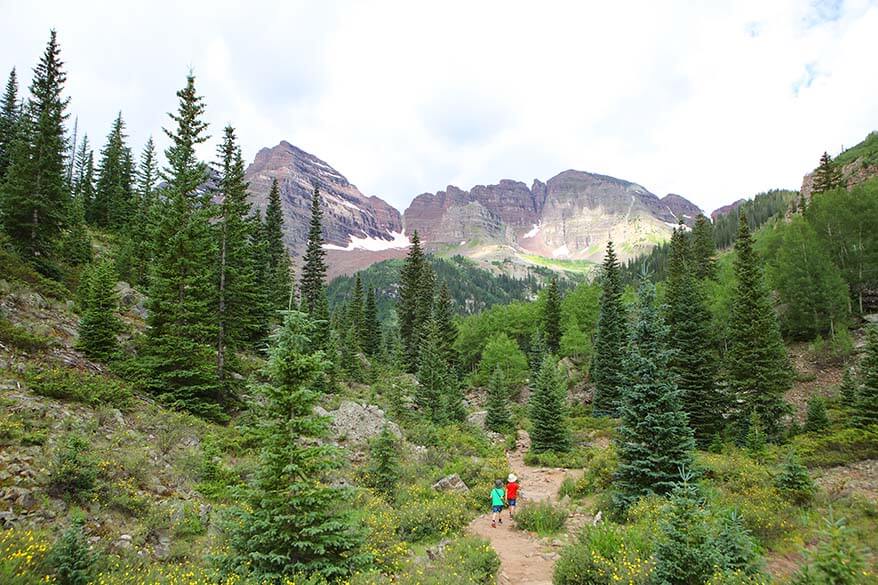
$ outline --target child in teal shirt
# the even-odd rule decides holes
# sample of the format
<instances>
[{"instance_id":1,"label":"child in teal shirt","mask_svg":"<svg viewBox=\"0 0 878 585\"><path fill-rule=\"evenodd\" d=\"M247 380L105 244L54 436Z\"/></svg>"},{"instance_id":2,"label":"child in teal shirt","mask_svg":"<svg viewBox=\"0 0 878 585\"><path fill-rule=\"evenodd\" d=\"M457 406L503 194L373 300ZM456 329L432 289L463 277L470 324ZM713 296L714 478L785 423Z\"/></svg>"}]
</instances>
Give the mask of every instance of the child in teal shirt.
<instances>
[{"instance_id":1,"label":"child in teal shirt","mask_svg":"<svg viewBox=\"0 0 878 585\"><path fill-rule=\"evenodd\" d=\"M492 527L496 528L498 516L503 510L505 502L505 493L503 481L499 479L497 479L491 492L492 512ZM502 516L498 519L502 525Z\"/></svg>"}]
</instances>

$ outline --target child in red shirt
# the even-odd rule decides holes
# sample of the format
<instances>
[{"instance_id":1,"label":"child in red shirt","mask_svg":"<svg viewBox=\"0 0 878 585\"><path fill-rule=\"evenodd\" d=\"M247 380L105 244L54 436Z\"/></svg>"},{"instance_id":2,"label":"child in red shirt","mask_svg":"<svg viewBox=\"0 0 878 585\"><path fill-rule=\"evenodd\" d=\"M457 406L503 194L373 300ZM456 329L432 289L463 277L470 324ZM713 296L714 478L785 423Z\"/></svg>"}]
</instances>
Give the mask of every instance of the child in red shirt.
<instances>
[{"instance_id":1,"label":"child in red shirt","mask_svg":"<svg viewBox=\"0 0 878 585\"><path fill-rule=\"evenodd\" d=\"M507 479L506 490L506 499L509 510L510 519L514 518L514 513L516 504L517 494L519 487L518 478L514 473L510 473Z\"/></svg>"}]
</instances>

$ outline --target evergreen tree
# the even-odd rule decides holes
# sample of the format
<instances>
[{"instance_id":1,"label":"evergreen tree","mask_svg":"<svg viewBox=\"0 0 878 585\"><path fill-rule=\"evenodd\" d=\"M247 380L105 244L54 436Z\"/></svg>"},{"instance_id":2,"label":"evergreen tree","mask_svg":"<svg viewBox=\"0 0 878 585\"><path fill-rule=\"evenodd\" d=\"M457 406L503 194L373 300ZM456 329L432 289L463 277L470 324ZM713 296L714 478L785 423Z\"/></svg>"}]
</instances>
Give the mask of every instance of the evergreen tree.
<instances>
[{"instance_id":1,"label":"evergreen tree","mask_svg":"<svg viewBox=\"0 0 878 585\"><path fill-rule=\"evenodd\" d=\"M88 357L102 362L107 362L114 357L118 349L117 335L122 331L122 323L116 315L118 304L118 295L115 288L116 278L111 264L106 260L93 265L84 279L87 284L86 294L83 300L83 313L79 323L77 347Z\"/></svg>"},{"instance_id":2,"label":"evergreen tree","mask_svg":"<svg viewBox=\"0 0 878 585\"><path fill-rule=\"evenodd\" d=\"M353 327L348 327L344 332L343 342L340 353L340 364L348 379L353 382L361 383L365 381L365 372L360 358L361 354L361 349L359 343L359 337L356 331Z\"/></svg>"},{"instance_id":3,"label":"evergreen tree","mask_svg":"<svg viewBox=\"0 0 878 585\"><path fill-rule=\"evenodd\" d=\"M306 251L304 257L299 291L303 310L313 315L325 298L325 285L326 273L325 252L323 248L321 199L318 187L315 186L312 198L311 214Z\"/></svg>"},{"instance_id":4,"label":"evergreen tree","mask_svg":"<svg viewBox=\"0 0 878 585\"><path fill-rule=\"evenodd\" d=\"M347 315L348 319L348 325L354 332L358 341L358 345L362 350L366 335L365 314L365 293L359 273L355 274L355 284L352 293Z\"/></svg>"},{"instance_id":5,"label":"evergreen tree","mask_svg":"<svg viewBox=\"0 0 878 585\"><path fill-rule=\"evenodd\" d=\"M283 241L283 226L284 222L278 182L276 178L273 178L269 194L269 199L266 211L264 228L262 232L264 239L265 255L267 260L268 296L272 307L274 311L290 309L293 283L292 267L289 256Z\"/></svg>"},{"instance_id":6,"label":"evergreen tree","mask_svg":"<svg viewBox=\"0 0 878 585\"><path fill-rule=\"evenodd\" d=\"M374 358L379 356L381 348L381 326L378 317L376 294L374 289L371 285L367 291L364 312L364 329L361 336L361 340L362 348L369 357Z\"/></svg>"},{"instance_id":7,"label":"evergreen tree","mask_svg":"<svg viewBox=\"0 0 878 585\"><path fill-rule=\"evenodd\" d=\"M488 430L498 433L505 433L510 430L511 424L511 419L508 407L508 403L511 392L507 382L503 368L497 367L492 374L488 388L486 408L487 412L485 423Z\"/></svg>"},{"instance_id":8,"label":"evergreen tree","mask_svg":"<svg viewBox=\"0 0 878 585\"><path fill-rule=\"evenodd\" d=\"M650 582L656 585L694 585L706 583L714 573L721 560L710 529L708 515L703 498L694 484L690 482L692 476L687 473L682 482L675 487L660 522L660 537L656 544L654 553L655 563Z\"/></svg>"},{"instance_id":9,"label":"evergreen tree","mask_svg":"<svg viewBox=\"0 0 878 585\"><path fill-rule=\"evenodd\" d=\"M406 370L413 373L418 369L419 359L418 359L421 331L429 312L424 310L428 299L422 298L427 279L423 274L431 270L421 247L417 230L412 235L409 251L400 274L399 300L397 311L399 322L400 336L406 361Z\"/></svg>"},{"instance_id":10,"label":"evergreen tree","mask_svg":"<svg viewBox=\"0 0 878 585\"><path fill-rule=\"evenodd\" d=\"M157 195L158 163L153 138L149 137L141 156L135 179L135 199L137 207L132 223L126 231L130 248L130 252L128 256L130 260L129 278L135 285L148 285L148 269L155 256L154 241L158 218L159 203Z\"/></svg>"},{"instance_id":11,"label":"evergreen tree","mask_svg":"<svg viewBox=\"0 0 878 585\"><path fill-rule=\"evenodd\" d=\"M570 439L566 413L566 389L559 373L556 358L551 354L547 354L544 358L535 386L529 400L530 417L532 422L531 439L531 451L538 453L550 451L557 452L567 452L570 448Z\"/></svg>"},{"instance_id":12,"label":"evergreen tree","mask_svg":"<svg viewBox=\"0 0 878 585\"><path fill-rule=\"evenodd\" d=\"M856 421L861 426L878 424L878 326L873 325L868 328L868 338L865 355L860 365L860 383L857 394L856 403Z\"/></svg>"},{"instance_id":13,"label":"evergreen tree","mask_svg":"<svg viewBox=\"0 0 878 585\"><path fill-rule=\"evenodd\" d=\"M818 396L814 396L809 399L807 406L806 417L804 428L805 432L820 432L828 428L830 423L827 415L825 398Z\"/></svg>"},{"instance_id":14,"label":"evergreen tree","mask_svg":"<svg viewBox=\"0 0 878 585\"><path fill-rule=\"evenodd\" d=\"M561 298L558 288L557 278L553 277L547 290L542 318L542 328L544 332L544 339L546 348L548 352L557 354L560 348L561 334Z\"/></svg>"},{"instance_id":15,"label":"evergreen tree","mask_svg":"<svg viewBox=\"0 0 878 585\"><path fill-rule=\"evenodd\" d=\"M441 351L450 370L456 369L459 359L455 345L458 333L457 327L454 321L453 302L448 288L447 283L443 282L434 308L433 317L436 322L440 337L440 341Z\"/></svg>"},{"instance_id":16,"label":"evergreen tree","mask_svg":"<svg viewBox=\"0 0 878 585\"><path fill-rule=\"evenodd\" d=\"M866 565L854 541L850 530L842 519L835 520L831 515L826 521L826 528L820 533L821 541L817 549L807 555L807 565L791 580L791 585L864 585L869 582L864 579Z\"/></svg>"},{"instance_id":17,"label":"evergreen tree","mask_svg":"<svg viewBox=\"0 0 878 585\"><path fill-rule=\"evenodd\" d=\"M55 580L52 581L60 585L86 585L93 582L97 557L91 550L83 530L84 519L77 516L69 528L65 530L53 547L48 556L48 563L53 568Z\"/></svg>"},{"instance_id":18,"label":"evergreen tree","mask_svg":"<svg viewBox=\"0 0 878 585\"><path fill-rule=\"evenodd\" d=\"M245 180L245 167L233 128L228 125L224 131L224 137L218 153L221 160L219 172L220 179L218 186L222 199L215 225L219 247L218 263L217 342L217 371L220 382L225 383L228 357L234 357L236 350L241 349L259 328L258 307L259 299L255 293L259 286L254 259L250 246L251 240L250 205L247 199L248 184Z\"/></svg>"},{"instance_id":19,"label":"evergreen tree","mask_svg":"<svg viewBox=\"0 0 878 585\"><path fill-rule=\"evenodd\" d=\"M846 366L839 392L842 405L847 409L851 409L855 408L858 391L858 385L852 372L852 368Z\"/></svg>"},{"instance_id":20,"label":"evergreen tree","mask_svg":"<svg viewBox=\"0 0 878 585\"><path fill-rule=\"evenodd\" d=\"M594 384L593 412L597 415L618 415L621 398L621 391L625 384L623 363L627 339L627 320L625 308L622 302L623 289L620 276L620 267L610 240L603 262L601 303L594 347L594 355L590 371L590 377Z\"/></svg>"},{"instance_id":21,"label":"evergreen tree","mask_svg":"<svg viewBox=\"0 0 878 585\"><path fill-rule=\"evenodd\" d=\"M132 177L133 173L131 152L126 143L125 125L120 112L114 121L106 143L101 152L95 198L87 214L90 221L99 226L118 230L128 225L136 208L132 190Z\"/></svg>"},{"instance_id":22,"label":"evergreen tree","mask_svg":"<svg viewBox=\"0 0 878 585\"><path fill-rule=\"evenodd\" d=\"M30 89L31 95L24 108L9 153L10 157L4 183L0 190L0 219L6 232L23 255L33 258L49 256L56 239L64 226L69 191L67 181L67 145L64 125L68 99L61 97L66 78L55 31L51 30L48 46L35 69Z\"/></svg>"},{"instance_id":23,"label":"evergreen tree","mask_svg":"<svg viewBox=\"0 0 878 585\"><path fill-rule=\"evenodd\" d=\"M761 568L761 559L757 543L745 526L741 514L734 509L722 515L719 521L719 529L715 537L715 546L720 559L719 564L726 572L735 575L758 575Z\"/></svg>"},{"instance_id":24,"label":"evergreen tree","mask_svg":"<svg viewBox=\"0 0 878 585\"><path fill-rule=\"evenodd\" d=\"M678 482L681 469L690 469L694 445L693 434L680 403L679 394L668 366L670 354L665 344L668 332L655 306L655 286L644 278L638 293L638 319L632 332L629 354L626 360L627 385L623 392L621 415L622 421L616 441L620 462L614 481L614 502L619 510L624 510L641 496L656 494L662 495L671 491Z\"/></svg>"},{"instance_id":25,"label":"evergreen tree","mask_svg":"<svg viewBox=\"0 0 878 585\"><path fill-rule=\"evenodd\" d=\"M818 194L823 193L840 187L844 187L844 182L840 171L833 162L831 156L825 151L820 159L819 167L814 171L813 177L812 194Z\"/></svg>"},{"instance_id":26,"label":"evergreen tree","mask_svg":"<svg viewBox=\"0 0 878 585\"><path fill-rule=\"evenodd\" d=\"M447 390L449 384L448 377L448 368L441 351L441 339L436 322L431 319L424 325L422 346L419 355L419 363L417 373L418 386L415 395L415 402L420 412L434 422L442 422L444 413L443 402L443 395Z\"/></svg>"},{"instance_id":27,"label":"evergreen tree","mask_svg":"<svg viewBox=\"0 0 878 585\"><path fill-rule=\"evenodd\" d=\"M809 503L813 498L816 492L816 488L813 481L810 476L807 469L801 462L795 452L791 450L781 470L781 472L775 479L775 485L780 492L786 497L798 505L803 505Z\"/></svg>"},{"instance_id":28,"label":"evergreen tree","mask_svg":"<svg viewBox=\"0 0 878 585\"><path fill-rule=\"evenodd\" d=\"M221 390L216 372L216 325L215 306L216 294L214 262L216 256L209 211L199 190L207 178L207 166L196 157L195 146L205 141L206 123L202 121L204 110L202 98L196 94L194 76L190 74L185 87L177 93L180 101L178 113L169 115L177 127L166 131L171 143L165 153L168 165L162 173L166 183L160 223L156 235L156 255L150 280L147 340L143 361L148 372L147 387L169 405L212 419L226 418L220 406Z\"/></svg>"},{"instance_id":29,"label":"evergreen tree","mask_svg":"<svg viewBox=\"0 0 878 585\"><path fill-rule=\"evenodd\" d=\"M92 260L92 253L91 240L86 226L84 205L81 197L75 195L70 203L69 216L67 223L68 227L62 240L61 247L64 259L73 266L85 264Z\"/></svg>"},{"instance_id":30,"label":"evergreen tree","mask_svg":"<svg viewBox=\"0 0 878 585\"><path fill-rule=\"evenodd\" d=\"M748 419L744 444L750 455L759 456L764 453L766 445L766 437L763 424L760 416L754 410Z\"/></svg>"},{"instance_id":31,"label":"evergreen tree","mask_svg":"<svg viewBox=\"0 0 878 585\"><path fill-rule=\"evenodd\" d=\"M17 126L19 114L17 74L14 67L10 72L3 95L0 99L0 186L2 186L5 175L10 162L12 144L17 131Z\"/></svg>"},{"instance_id":32,"label":"evergreen tree","mask_svg":"<svg viewBox=\"0 0 878 585\"><path fill-rule=\"evenodd\" d=\"M441 397L440 405L442 410L440 418L443 422L462 422L466 420L466 414L465 399L463 389L463 384L458 374L454 368L448 370L446 377L446 388Z\"/></svg>"},{"instance_id":33,"label":"evergreen tree","mask_svg":"<svg viewBox=\"0 0 878 585\"><path fill-rule=\"evenodd\" d=\"M743 407L738 420L744 422L754 411L759 417L770 440L779 438L781 428L781 418L788 408L782 397L791 384L791 370L775 313L763 277L745 216L740 214L739 231L735 246L734 268L736 281L732 296L729 329L730 342L726 357L726 368L729 386Z\"/></svg>"},{"instance_id":34,"label":"evergreen tree","mask_svg":"<svg viewBox=\"0 0 878 585\"><path fill-rule=\"evenodd\" d=\"M85 213L93 204L95 193L94 170L93 152L90 147L88 136L84 135L76 154L75 158L72 189L73 199L79 198L82 202Z\"/></svg>"},{"instance_id":35,"label":"evergreen tree","mask_svg":"<svg viewBox=\"0 0 878 585\"><path fill-rule=\"evenodd\" d=\"M367 472L370 486L374 488L387 499L393 501L401 475L396 436L391 431L389 426L385 423L381 432L373 442L370 449L370 460Z\"/></svg>"},{"instance_id":36,"label":"evergreen tree","mask_svg":"<svg viewBox=\"0 0 878 585\"><path fill-rule=\"evenodd\" d=\"M245 492L246 509L240 509L230 537L232 568L251 574L258 580L277 581L300 574L315 574L332 580L351 575L365 560L360 551L362 536L353 530L352 522L344 510L350 507L351 492L327 486L326 475L340 465L337 452L331 447L317 440L326 434L327 420L312 413L319 397L314 388L327 366L323 351L315 351L311 338L316 328L303 313L292 311L286 313L283 325L273 336L267 371L270 382L260 387L266 399L260 418L265 427L261 435L260 461L254 481Z\"/></svg>"},{"instance_id":37,"label":"evergreen tree","mask_svg":"<svg viewBox=\"0 0 878 585\"><path fill-rule=\"evenodd\" d=\"M538 375L544 358L547 352L544 340L544 336L541 329L537 327L531 335L528 356L528 361L530 368L531 379L535 381Z\"/></svg>"},{"instance_id":38,"label":"evergreen tree","mask_svg":"<svg viewBox=\"0 0 878 585\"><path fill-rule=\"evenodd\" d=\"M671 351L668 367L674 376L680 395L680 399L696 438L701 445L707 445L715 434L720 432L726 407L722 395L717 386L717 358L714 354L711 332L711 316L700 284L693 273L688 239L681 226L673 231L666 286L665 307L666 322L668 327L668 346Z\"/></svg>"},{"instance_id":39,"label":"evergreen tree","mask_svg":"<svg viewBox=\"0 0 878 585\"><path fill-rule=\"evenodd\" d=\"M700 280L714 278L716 274L716 247L712 224L703 214L699 214L692 229L692 256L693 270L696 278Z\"/></svg>"}]
</instances>

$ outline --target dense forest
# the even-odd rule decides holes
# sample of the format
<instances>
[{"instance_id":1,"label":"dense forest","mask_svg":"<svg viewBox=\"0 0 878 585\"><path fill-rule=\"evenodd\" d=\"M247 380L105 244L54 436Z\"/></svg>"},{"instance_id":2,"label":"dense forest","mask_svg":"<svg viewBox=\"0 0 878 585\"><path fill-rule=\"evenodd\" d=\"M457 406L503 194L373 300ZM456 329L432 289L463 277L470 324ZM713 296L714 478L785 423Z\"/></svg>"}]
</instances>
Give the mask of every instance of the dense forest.
<instances>
[{"instance_id":1,"label":"dense forest","mask_svg":"<svg viewBox=\"0 0 878 585\"><path fill-rule=\"evenodd\" d=\"M294 263L284 247L279 187L273 184L264 216L251 208L236 129L226 125L213 161L200 160L197 146L207 141L206 101L192 73L180 84L177 109L165 121L168 146L160 156L150 139L141 153L132 152L122 113L108 116L109 131L100 149L70 132L65 66L54 30L25 93L12 70L0 106L0 463L0 523L0 582L15 584L145 583L486 585L496 582L504 555L497 533L525 547L524 564L548 562L554 584L852 584L874 582L878 561L874 468L878 443L878 177L847 187L840 161L874 160L875 134L835 160L823 155L810 198L769 190L713 222L702 216L691 230L678 227L668 245L622 267L611 242L593 279L574 283L541 271L522 281L492 275L460 258L434 259L414 232L406 257L327 284L320 185L312 191L306 253ZM520 473L523 490L514 521L488 494Z\"/></svg>"}]
</instances>

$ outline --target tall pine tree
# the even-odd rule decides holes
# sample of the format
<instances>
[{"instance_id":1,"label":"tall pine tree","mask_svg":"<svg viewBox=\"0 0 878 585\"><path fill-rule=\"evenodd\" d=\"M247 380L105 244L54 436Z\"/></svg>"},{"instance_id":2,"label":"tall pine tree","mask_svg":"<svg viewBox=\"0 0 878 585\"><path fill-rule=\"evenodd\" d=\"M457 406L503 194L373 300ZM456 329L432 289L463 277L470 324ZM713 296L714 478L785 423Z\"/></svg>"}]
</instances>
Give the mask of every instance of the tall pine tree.
<instances>
[{"instance_id":1,"label":"tall pine tree","mask_svg":"<svg viewBox=\"0 0 878 585\"><path fill-rule=\"evenodd\" d=\"M445 414L443 406L444 394L449 386L448 373L448 368L441 351L441 339L436 322L431 319L424 325L422 347L419 353L419 363L417 373L418 385L415 394L415 401L420 412L434 422L442 422Z\"/></svg>"},{"instance_id":2,"label":"tall pine tree","mask_svg":"<svg viewBox=\"0 0 878 585\"><path fill-rule=\"evenodd\" d=\"M487 413L485 421L485 425L488 430L498 433L505 433L510 430L511 424L511 419L508 404L511 391L508 384L504 371L501 367L496 367L492 375L488 387L486 406Z\"/></svg>"},{"instance_id":3,"label":"tall pine tree","mask_svg":"<svg viewBox=\"0 0 878 585\"><path fill-rule=\"evenodd\" d=\"M319 188L315 185L312 198L311 213L307 244L303 262L299 291L302 309L312 315L317 313L326 296L325 285L327 267L325 260L325 251L323 247L321 198Z\"/></svg>"},{"instance_id":4,"label":"tall pine tree","mask_svg":"<svg viewBox=\"0 0 878 585\"><path fill-rule=\"evenodd\" d=\"M409 251L400 274L399 301L397 308L400 333L405 359L407 372L417 372L419 362L418 358L421 340L421 335L424 324L429 317L432 306L432 290L429 291L429 299L425 297L427 285L431 279L426 273L432 274L432 270L421 247L419 234L415 231L412 236ZM429 303L430 310L426 309Z\"/></svg>"},{"instance_id":5,"label":"tall pine tree","mask_svg":"<svg viewBox=\"0 0 878 585\"><path fill-rule=\"evenodd\" d=\"M814 194L823 193L830 190L844 186L844 182L840 172L832 160L831 156L825 151L820 159L819 167L814 171L813 177L812 192Z\"/></svg>"},{"instance_id":6,"label":"tall pine tree","mask_svg":"<svg viewBox=\"0 0 878 585\"><path fill-rule=\"evenodd\" d=\"M144 147L136 174L134 186L136 195L135 199L137 207L132 223L126 231L131 245L130 257L130 272L129 277L135 285L148 285L148 269L153 260L155 254L154 239L157 226L159 204L157 196L158 162L153 140L151 136Z\"/></svg>"},{"instance_id":7,"label":"tall pine tree","mask_svg":"<svg viewBox=\"0 0 878 585\"><path fill-rule=\"evenodd\" d=\"M67 144L65 130L67 99L62 96L66 76L55 31L51 30L48 46L35 69L30 89L31 96L25 105L9 152L10 160L0 195L0 219L5 230L21 253L30 258L49 256L65 222L69 191L67 181Z\"/></svg>"},{"instance_id":8,"label":"tall pine tree","mask_svg":"<svg viewBox=\"0 0 878 585\"><path fill-rule=\"evenodd\" d=\"M109 361L115 354L118 348L117 335L122 331L122 323L116 315L118 304L118 295L115 288L116 278L112 265L106 260L91 266L83 279L87 284L82 316L79 323L77 346L87 357L104 362Z\"/></svg>"},{"instance_id":9,"label":"tall pine tree","mask_svg":"<svg viewBox=\"0 0 878 585\"><path fill-rule=\"evenodd\" d=\"M557 278L553 277L547 290L542 318L542 327L544 334L544 339L547 350L551 353L557 353L560 348L560 343L562 334L561 327L561 299L558 287Z\"/></svg>"},{"instance_id":10,"label":"tall pine tree","mask_svg":"<svg viewBox=\"0 0 878 585\"><path fill-rule=\"evenodd\" d=\"M531 452L540 453L549 451L556 452L567 452L570 448L570 439L566 413L566 388L559 372L557 361L554 355L548 353L544 358L535 386L529 400L529 407L532 429L530 433L531 443Z\"/></svg>"},{"instance_id":11,"label":"tall pine tree","mask_svg":"<svg viewBox=\"0 0 878 585\"><path fill-rule=\"evenodd\" d=\"M611 241L609 241L604 259L601 278L602 292L594 349L594 355L590 371L590 375L594 385L593 409L595 414L615 416L618 414L622 389L625 383L623 362L627 343L627 316L622 300L623 287L621 282L620 267Z\"/></svg>"},{"instance_id":12,"label":"tall pine tree","mask_svg":"<svg viewBox=\"0 0 878 585\"><path fill-rule=\"evenodd\" d=\"M114 122L106 142L101 152L95 198L91 207L87 212L90 221L99 226L119 230L129 223L136 208L132 190L132 177L133 173L131 152L126 143L125 125L120 112Z\"/></svg>"},{"instance_id":13,"label":"tall pine tree","mask_svg":"<svg viewBox=\"0 0 878 585\"><path fill-rule=\"evenodd\" d=\"M289 308L292 291L292 268L289 256L283 241L283 229L284 221L279 186L277 179L273 178L269 194L269 199L266 211L263 234L265 239L265 252L268 265L267 270L269 295L270 303L275 311L284 310Z\"/></svg>"},{"instance_id":14,"label":"tall pine tree","mask_svg":"<svg viewBox=\"0 0 878 585\"><path fill-rule=\"evenodd\" d=\"M681 405L678 391L669 368L670 353L666 345L668 332L655 305L655 286L644 277L639 289L637 322L632 330L630 348L626 360L627 384L623 392L621 411L622 421L616 442L620 463L613 482L614 490L613 500L618 510L625 510L640 497L652 494L665 495L679 482L681 469L691 468L694 445L693 434Z\"/></svg>"},{"instance_id":15,"label":"tall pine tree","mask_svg":"<svg viewBox=\"0 0 878 585\"><path fill-rule=\"evenodd\" d=\"M878 424L878 326L872 324L869 328L866 352L861 364L860 373L861 382L856 393L856 409L855 420L861 426L874 425Z\"/></svg>"},{"instance_id":16,"label":"tall pine tree","mask_svg":"<svg viewBox=\"0 0 878 585\"><path fill-rule=\"evenodd\" d=\"M433 317L436 322L440 337L440 344L441 350L450 371L456 371L457 365L459 360L455 346L458 334L457 327L454 321L453 301L451 298L447 283L443 282L434 308Z\"/></svg>"},{"instance_id":17,"label":"tall pine tree","mask_svg":"<svg viewBox=\"0 0 878 585\"><path fill-rule=\"evenodd\" d=\"M225 419L220 403L222 395L216 372L216 323L215 248L210 219L211 210L204 207L205 198L199 191L208 176L207 166L196 155L195 146L205 141L204 103L195 88L195 77L190 73L185 87L177 93L180 102L178 112L170 115L177 127L165 131L171 142L165 153L168 165L162 173L166 183L160 223L156 235L156 256L150 280L147 342L143 361L149 373L147 387L169 405L212 419Z\"/></svg>"},{"instance_id":18,"label":"tall pine tree","mask_svg":"<svg viewBox=\"0 0 878 585\"><path fill-rule=\"evenodd\" d=\"M717 386L717 357L714 353L711 332L711 316L699 281L695 278L688 240L681 225L672 235L665 300L666 322L669 328L668 343L670 354L669 367L675 378L683 407L687 413L696 438L701 445L706 445L721 429L726 406L723 394Z\"/></svg>"},{"instance_id":19,"label":"tall pine tree","mask_svg":"<svg viewBox=\"0 0 878 585\"><path fill-rule=\"evenodd\" d=\"M376 293L373 287L369 286L366 295L366 302L364 310L364 330L361 337L361 344L364 351L369 357L377 357L380 353L382 343L381 326L378 317Z\"/></svg>"},{"instance_id":20,"label":"tall pine tree","mask_svg":"<svg viewBox=\"0 0 878 585\"><path fill-rule=\"evenodd\" d=\"M0 99L0 186L3 185L5 175L10 162L12 144L17 131L17 126L19 114L17 74L14 67L10 72L3 95Z\"/></svg>"},{"instance_id":21,"label":"tall pine tree","mask_svg":"<svg viewBox=\"0 0 878 585\"><path fill-rule=\"evenodd\" d=\"M693 270L696 278L702 280L715 277L716 273L716 247L712 224L703 214L699 214L692 229L692 254Z\"/></svg>"},{"instance_id":22,"label":"tall pine tree","mask_svg":"<svg viewBox=\"0 0 878 585\"><path fill-rule=\"evenodd\" d=\"M733 293L729 327L730 340L725 363L729 387L743 408L738 417L742 437L746 432L746 426L751 414L756 413L764 426L764 430L770 439L779 439L781 428L781 417L788 411L783 396L791 384L791 370L777 320L760 266L760 261L755 251L746 218L742 212L740 216L738 236L734 246L735 252L734 267L736 281Z\"/></svg>"}]
</instances>

